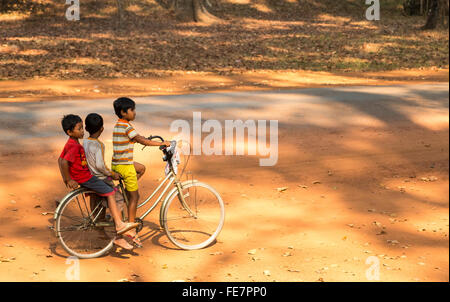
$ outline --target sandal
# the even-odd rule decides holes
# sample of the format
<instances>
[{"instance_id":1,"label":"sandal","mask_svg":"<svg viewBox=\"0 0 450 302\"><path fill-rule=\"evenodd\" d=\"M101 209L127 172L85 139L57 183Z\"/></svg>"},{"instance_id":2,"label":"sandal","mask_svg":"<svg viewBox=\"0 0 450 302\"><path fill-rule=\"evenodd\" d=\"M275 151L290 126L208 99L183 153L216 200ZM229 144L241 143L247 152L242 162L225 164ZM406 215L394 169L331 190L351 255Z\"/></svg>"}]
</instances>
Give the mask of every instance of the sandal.
<instances>
[{"instance_id":1,"label":"sandal","mask_svg":"<svg viewBox=\"0 0 450 302\"><path fill-rule=\"evenodd\" d=\"M127 237L132 240L133 244L138 248L142 248L143 246L140 241L137 234L134 236L127 234L123 234Z\"/></svg>"},{"instance_id":2,"label":"sandal","mask_svg":"<svg viewBox=\"0 0 450 302\"><path fill-rule=\"evenodd\" d=\"M120 229L121 230L116 230L117 235L120 235L130 230L139 226L139 223L125 223L125 226Z\"/></svg>"}]
</instances>

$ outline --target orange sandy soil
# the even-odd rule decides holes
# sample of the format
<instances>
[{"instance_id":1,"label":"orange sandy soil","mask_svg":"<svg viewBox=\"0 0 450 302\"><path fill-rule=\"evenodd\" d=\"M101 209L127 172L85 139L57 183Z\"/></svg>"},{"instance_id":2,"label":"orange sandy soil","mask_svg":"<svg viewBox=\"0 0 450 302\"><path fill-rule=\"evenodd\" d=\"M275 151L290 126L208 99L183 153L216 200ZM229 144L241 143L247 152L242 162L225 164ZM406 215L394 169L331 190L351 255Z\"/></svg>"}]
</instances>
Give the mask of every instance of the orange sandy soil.
<instances>
[{"instance_id":1,"label":"orange sandy soil","mask_svg":"<svg viewBox=\"0 0 450 302\"><path fill-rule=\"evenodd\" d=\"M204 72L180 72L179 76L165 76L142 79L125 79L77 80L64 80L46 79L15 81L0 81L0 102L12 102L49 100L114 98L120 95L139 96L199 93L223 91L242 91L288 89L297 88L366 85L386 85L437 82L449 82L449 69L431 68L377 72L351 72L339 73L303 71L270 71L244 72L240 75L222 76L216 74Z\"/></svg>"},{"instance_id":2,"label":"orange sandy soil","mask_svg":"<svg viewBox=\"0 0 450 302\"><path fill-rule=\"evenodd\" d=\"M198 179L211 184L221 193L226 203L226 222L216 244L204 250L184 251L175 249L158 227L158 212L148 215L142 234L144 247L131 254L118 250L104 257L80 262L80 281L116 281L124 279L133 281L366 281L367 257L376 255L380 261L380 281L449 281L449 212L448 119L444 114L442 119L429 117L425 127L408 121L394 122L385 127L376 127L369 122L362 127L279 127L279 160L276 166L263 168L258 166L258 158L247 156L194 158L191 167ZM2 202L0 209L0 281L66 281L66 254L49 228L52 224L52 215L44 213L55 211L55 202L68 193L61 181L56 161L60 150L42 151L38 148L17 149L13 147L0 158L0 198ZM58 90L60 83L24 82L14 88L11 82L0 82L0 88L3 98L14 91L43 89L43 96L15 95L31 101L50 96L50 91L60 91L53 99L62 99L65 93L73 97L99 97L91 92L93 84L105 90L101 97L123 94L128 89L127 95L149 94L151 88L142 80L104 81L68 81ZM163 163L157 154L140 183L143 195L149 194L162 174ZM341 77L334 82L326 80L321 84L384 84L400 77L406 81L404 74L386 73L386 79ZM181 93L193 91L163 81L150 83L162 90L172 86L173 91L166 90L159 93ZM434 73L430 71L424 79L448 79L448 70ZM284 80L281 76L276 81L282 88L294 86L296 80ZM201 79L202 87L219 88L217 80ZM121 83L124 90L107 92L112 82ZM288 187L284 192L278 192L279 187ZM314 74L309 79L317 85ZM75 88L83 89L79 94L74 93ZM418 81L424 80L409 74Z\"/></svg>"}]
</instances>

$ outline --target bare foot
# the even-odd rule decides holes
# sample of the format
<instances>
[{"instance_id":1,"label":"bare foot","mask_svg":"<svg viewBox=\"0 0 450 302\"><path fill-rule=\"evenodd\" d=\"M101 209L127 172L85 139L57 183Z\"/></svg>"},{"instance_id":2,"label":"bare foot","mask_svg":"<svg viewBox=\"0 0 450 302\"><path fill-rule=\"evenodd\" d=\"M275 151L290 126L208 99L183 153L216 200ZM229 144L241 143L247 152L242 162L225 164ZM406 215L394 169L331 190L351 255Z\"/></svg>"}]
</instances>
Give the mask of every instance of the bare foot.
<instances>
[{"instance_id":1,"label":"bare foot","mask_svg":"<svg viewBox=\"0 0 450 302\"><path fill-rule=\"evenodd\" d=\"M127 223L121 222L121 223L116 225L116 231L118 235L125 233L139 226L139 224L137 223Z\"/></svg>"},{"instance_id":2,"label":"bare foot","mask_svg":"<svg viewBox=\"0 0 450 302\"><path fill-rule=\"evenodd\" d=\"M114 240L114 244L124 249L128 250L132 250L133 248L133 246L128 243L125 239L121 238L118 238Z\"/></svg>"}]
</instances>

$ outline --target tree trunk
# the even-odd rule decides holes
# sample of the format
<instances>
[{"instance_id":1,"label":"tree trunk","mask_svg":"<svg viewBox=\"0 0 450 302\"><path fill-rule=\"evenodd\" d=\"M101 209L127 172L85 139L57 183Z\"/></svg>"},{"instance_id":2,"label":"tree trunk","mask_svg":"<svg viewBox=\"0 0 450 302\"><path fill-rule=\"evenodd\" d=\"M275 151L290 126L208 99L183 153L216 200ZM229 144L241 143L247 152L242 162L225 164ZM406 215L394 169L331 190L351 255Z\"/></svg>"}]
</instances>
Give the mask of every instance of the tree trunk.
<instances>
[{"instance_id":1,"label":"tree trunk","mask_svg":"<svg viewBox=\"0 0 450 302\"><path fill-rule=\"evenodd\" d=\"M122 20L123 10L121 0L116 0L117 5L118 19L118 29L121 29L122 25Z\"/></svg>"},{"instance_id":2,"label":"tree trunk","mask_svg":"<svg viewBox=\"0 0 450 302\"><path fill-rule=\"evenodd\" d=\"M449 26L448 14L449 6L449 1L447 0L431 0L429 11L428 11L426 24L421 28L424 30L431 29L435 29L439 24L445 26Z\"/></svg>"},{"instance_id":3,"label":"tree trunk","mask_svg":"<svg viewBox=\"0 0 450 302\"><path fill-rule=\"evenodd\" d=\"M210 13L206 7L206 4L207 0L192 0L193 6L194 19L196 22L213 23L219 21L217 17Z\"/></svg>"},{"instance_id":4,"label":"tree trunk","mask_svg":"<svg viewBox=\"0 0 450 302\"><path fill-rule=\"evenodd\" d=\"M209 11L207 7L213 5L207 0L157 0L158 3L165 8L174 10L176 16L179 21L189 22L191 21L209 23L213 23L221 20L215 16Z\"/></svg>"}]
</instances>

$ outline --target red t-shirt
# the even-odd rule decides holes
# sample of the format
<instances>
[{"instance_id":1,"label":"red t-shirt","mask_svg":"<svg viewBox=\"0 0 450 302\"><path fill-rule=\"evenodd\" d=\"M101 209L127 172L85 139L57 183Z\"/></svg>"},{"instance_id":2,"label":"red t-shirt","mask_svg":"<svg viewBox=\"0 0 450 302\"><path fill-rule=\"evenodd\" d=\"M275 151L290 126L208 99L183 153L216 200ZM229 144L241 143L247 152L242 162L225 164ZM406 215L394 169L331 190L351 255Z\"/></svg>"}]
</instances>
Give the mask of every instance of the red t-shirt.
<instances>
[{"instance_id":1,"label":"red t-shirt","mask_svg":"<svg viewBox=\"0 0 450 302\"><path fill-rule=\"evenodd\" d=\"M60 158L66 159L69 163L69 173L71 178L78 183L82 183L88 181L92 176L89 170L83 147L76 139L69 138L60 156Z\"/></svg>"}]
</instances>

